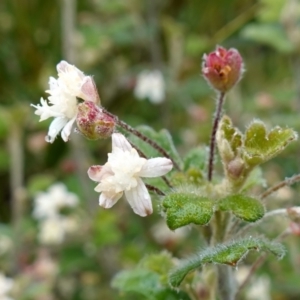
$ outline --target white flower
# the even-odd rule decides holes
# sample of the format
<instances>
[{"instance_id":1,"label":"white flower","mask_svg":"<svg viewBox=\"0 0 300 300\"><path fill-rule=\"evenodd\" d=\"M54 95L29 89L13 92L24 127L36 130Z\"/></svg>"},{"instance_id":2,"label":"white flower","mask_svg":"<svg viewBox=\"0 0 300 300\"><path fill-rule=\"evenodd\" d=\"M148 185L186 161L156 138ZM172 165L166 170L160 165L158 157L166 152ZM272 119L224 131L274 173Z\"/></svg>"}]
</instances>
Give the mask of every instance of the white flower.
<instances>
[{"instance_id":1,"label":"white flower","mask_svg":"<svg viewBox=\"0 0 300 300\"><path fill-rule=\"evenodd\" d=\"M65 239L66 235L74 232L79 229L79 225L76 219L70 217L56 216L57 217L50 218L43 220L40 224L38 239L41 244L48 245L58 245L62 243Z\"/></svg>"},{"instance_id":2,"label":"white flower","mask_svg":"<svg viewBox=\"0 0 300 300\"><path fill-rule=\"evenodd\" d=\"M40 116L40 121L53 117L54 119L50 125L46 141L52 143L60 131L62 137L65 142L68 141L71 131L77 115L77 97L87 101L99 102L99 97L92 78L90 76L86 76L78 69L74 66L69 64L65 61L61 61L57 66L58 75L58 79L50 77L49 83L50 89L45 91L51 95L48 97L49 105L46 99L41 98L41 103L37 105L30 105L36 108L35 114Z\"/></svg>"},{"instance_id":3,"label":"white flower","mask_svg":"<svg viewBox=\"0 0 300 300\"><path fill-rule=\"evenodd\" d=\"M145 70L139 74L137 78L137 82L135 87L134 92L135 97L141 100L147 98L153 103L157 104L163 102L165 98L165 84L164 79L162 74L159 70L149 71Z\"/></svg>"},{"instance_id":4,"label":"white flower","mask_svg":"<svg viewBox=\"0 0 300 300\"><path fill-rule=\"evenodd\" d=\"M38 239L41 244L48 245L57 245L62 243L64 239L65 235L65 233L61 225L60 219L58 218L48 218L50 219L46 219L40 223L39 233L38 235Z\"/></svg>"},{"instance_id":5,"label":"white flower","mask_svg":"<svg viewBox=\"0 0 300 300\"><path fill-rule=\"evenodd\" d=\"M66 207L75 207L78 203L78 198L76 194L68 192L64 184L60 183L56 183L49 188L47 192L39 193L34 200L34 205L33 216L37 219L51 218L56 217L59 213L60 209Z\"/></svg>"},{"instance_id":6,"label":"white flower","mask_svg":"<svg viewBox=\"0 0 300 300\"><path fill-rule=\"evenodd\" d=\"M11 300L13 299L7 296L7 295L12 289L14 284L14 280L5 276L4 274L0 273L0 300Z\"/></svg>"},{"instance_id":7,"label":"white flower","mask_svg":"<svg viewBox=\"0 0 300 300\"><path fill-rule=\"evenodd\" d=\"M99 204L105 208L110 208L121 198L124 193L134 212L141 216L145 216L151 214L153 210L150 195L145 185L140 177L156 177L164 175L171 170L173 166L171 160L166 158L157 158L147 159L139 156L137 152L130 144L122 134L118 133L114 133L112 136L112 153L108 153L108 162L103 166L93 166L88 169L88 174L91 179L100 183L96 186L95 191L100 192Z\"/></svg>"}]
</instances>

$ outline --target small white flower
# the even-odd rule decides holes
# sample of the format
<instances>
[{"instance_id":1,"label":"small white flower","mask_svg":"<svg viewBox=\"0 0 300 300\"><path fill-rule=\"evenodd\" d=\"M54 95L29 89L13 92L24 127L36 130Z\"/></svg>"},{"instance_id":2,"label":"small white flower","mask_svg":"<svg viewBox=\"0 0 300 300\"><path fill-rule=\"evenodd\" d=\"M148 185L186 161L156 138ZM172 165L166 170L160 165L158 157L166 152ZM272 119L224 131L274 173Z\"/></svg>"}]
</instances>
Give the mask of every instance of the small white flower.
<instances>
[{"instance_id":1,"label":"small white flower","mask_svg":"<svg viewBox=\"0 0 300 300\"><path fill-rule=\"evenodd\" d=\"M49 83L50 89L46 91L49 94L48 101L42 98L40 101L41 103L37 105L30 105L36 108L35 114L40 116L40 121L53 117L54 119L50 125L46 141L52 143L61 130L61 135L64 141L67 142L71 133L72 127L76 119L77 113L77 97L87 101L99 102L98 94L92 78L90 76L86 76L78 69L74 66L69 64L65 61L61 61L57 66L58 75L58 79L50 77Z\"/></svg>"},{"instance_id":2,"label":"small white flower","mask_svg":"<svg viewBox=\"0 0 300 300\"><path fill-rule=\"evenodd\" d=\"M3 273L0 273L0 299L3 300L11 300L13 299L7 296L7 295L12 289L14 284L14 280L5 276Z\"/></svg>"},{"instance_id":3,"label":"small white flower","mask_svg":"<svg viewBox=\"0 0 300 300\"><path fill-rule=\"evenodd\" d=\"M171 170L173 166L171 160L166 158L158 158L146 159L140 156L123 135L119 133L114 133L112 136L112 153L108 153L108 162L103 166L93 166L88 169L88 174L91 179L100 183L96 186L95 191L100 192L99 204L105 208L110 208L121 198L124 193L134 212L141 216L145 216L151 214L153 210L150 195L145 185L140 177L157 177L162 176Z\"/></svg>"},{"instance_id":4,"label":"small white flower","mask_svg":"<svg viewBox=\"0 0 300 300\"><path fill-rule=\"evenodd\" d=\"M67 235L73 233L79 229L79 225L77 220L75 218L62 216L55 216L57 217L50 218L43 220L40 224L39 230L38 239L41 244L48 245L58 245L62 243L65 239Z\"/></svg>"},{"instance_id":5,"label":"small white flower","mask_svg":"<svg viewBox=\"0 0 300 300\"><path fill-rule=\"evenodd\" d=\"M38 239L41 244L48 245L58 245L62 243L65 237L65 232L60 218L58 217L53 217L55 218L51 218L43 220L40 224L39 230Z\"/></svg>"},{"instance_id":6,"label":"small white flower","mask_svg":"<svg viewBox=\"0 0 300 300\"><path fill-rule=\"evenodd\" d=\"M165 98L165 84L164 79L162 74L159 70L149 71L145 70L139 74L137 78L137 82L135 87L134 92L135 97L141 100L147 98L153 103L157 104L163 102Z\"/></svg>"},{"instance_id":7,"label":"small white flower","mask_svg":"<svg viewBox=\"0 0 300 300\"><path fill-rule=\"evenodd\" d=\"M34 205L33 216L37 219L51 218L56 217L59 213L60 209L66 207L75 207L78 203L78 198L76 194L67 191L66 187L62 183L58 183L51 186L48 190L49 192L39 193L34 200Z\"/></svg>"}]
</instances>

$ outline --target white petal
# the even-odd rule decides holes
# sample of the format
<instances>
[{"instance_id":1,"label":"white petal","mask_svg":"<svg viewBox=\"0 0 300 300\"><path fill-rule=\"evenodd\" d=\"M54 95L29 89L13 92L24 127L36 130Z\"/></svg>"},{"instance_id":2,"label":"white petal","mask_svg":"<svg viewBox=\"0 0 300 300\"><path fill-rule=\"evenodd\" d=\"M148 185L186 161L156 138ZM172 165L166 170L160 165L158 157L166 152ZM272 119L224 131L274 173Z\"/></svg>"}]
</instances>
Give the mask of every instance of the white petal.
<instances>
[{"instance_id":1,"label":"white petal","mask_svg":"<svg viewBox=\"0 0 300 300\"><path fill-rule=\"evenodd\" d=\"M122 196L123 194L122 192L114 194L111 194L102 192L100 195L99 200L99 205L107 209L112 207Z\"/></svg>"},{"instance_id":2,"label":"white petal","mask_svg":"<svg viewBox=\"0 0 300 300\"><path fill-rule=\"evenodd\" d=\"M85 76L84 81L81 87L81 94L77 96L79 97L86 101L91 101L97 104L100 104L100 100L96 86L94 81L92 77L90 76Z\"/></svg>"},{"instance_id":3,"label":"white petal","mask_svg":"<svg viewBox=\"0 0 300 300\"><path fill-rule=\"evenodd\" d=\"M69 137L71 133L72 127L76 119L76 117L75 117L69 121L64 127L61 133L62 140L63 139L66 143L69 139Z\"/></svg>"},{"instance_id":4,"label":"white petal","mask_svg":"<svg viewBox=\"0 0 300 300\"><path fill-rule=\"evenodd\" d=\"M169 172L172 169L173 165L171 160L170 159L158 157L159 158L154 158L147 160L147 161L142 168L138 175L142 177L157 177L162 176Z\"/></svg>"},{"instance_id":5,"label":"white petal","mask_svg":"<svg viewBox=\"0 0 300 300\"><path fill-rule=\"evenodd\" d=\"M58 117L54 119L50 125L48 132L48 134L45 139L48 142L53 143L54 140L63 127L67 124L68 120L68 119L62 117Z\"/></svg>"},{"instance_id":6,"label":"white petal","mask_svg":"<svg viewBox=\"0 0 300 300\"><path fill-rule=\"evenodd\" d=\"M112 136L112 153L114 153L115 149L118 148L122 149L124 151L131 151L132 147L128 141L125 137L125 136L119 133L113 133Z\"/></svg>"},{"instance_id":7,"label":"white petal","mask_svg":"<svg viewBox=\"0 0 300 300\"><path fill-rule=\"evenodd\" d=\"M150 215L153 211L151 199L148 191L145 185L142 180L138 178L137 180L138 182L138 186L127 191L125 191L125 195L127 199L127 200L135 213L143 217Z\"/></svg>"},{"instance_id":8,"label":"white petal","mask_svg":"<svg viewBox=\"0 0 300 300\"><path fill-rule=\"evenodd\" d=\"M70 65L69 63L63 60L61 61L57 64L57 71L60 72L65 72Z\"/></svg>"},{"instance_id":9,"label":"white petal","mask_svg":"<svg viewBox=\"0 0 300 300\"><path fill-rule=\"evenodd\" d=\"M101 180L100 171L101 173L102 166L98 165L93 165L95 166L91 166L88 170L88 172L87 172L90 179L97 182L100 182Z\"/></svg>"}]
</instances>

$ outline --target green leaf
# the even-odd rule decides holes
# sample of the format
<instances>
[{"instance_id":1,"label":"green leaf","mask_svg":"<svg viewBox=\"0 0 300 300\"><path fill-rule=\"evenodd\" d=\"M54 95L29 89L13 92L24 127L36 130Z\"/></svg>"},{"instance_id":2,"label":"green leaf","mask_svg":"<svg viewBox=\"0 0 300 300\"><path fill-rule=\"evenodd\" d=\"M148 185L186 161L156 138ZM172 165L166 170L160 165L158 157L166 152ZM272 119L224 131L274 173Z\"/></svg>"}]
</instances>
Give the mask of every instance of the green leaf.
<instances>
[{"instance_id":1,"label":"green leaf","mask_svg":"<svg viewBox=\"0 0 300 300\"><path fill-rule=\"evenodd\" d=\"M197 168L204 171L205 170L207 166L208 150L206 147L200 147L190 150L188 153L184 158L184 170L187 171L192 168Z\"/></svg>"},{"instance_id":2,"label":"green leaf","mask_svg":"<svg viewBox=\"0 0 300 300\"><path fill-rule=\"evenodd\" d=\"M195 148L188 152L188 153L184 158L184 169L186 177L186 182L198 183L202 182L205 176L206 172L208 156L208 149L205 147L197 147L199 148ZM182 179L181 182L178 182L182 184Z\"/></svg>"},{"instance_id":3,"label":"green leaf","mask_svg":"<svg viewBox=\"0 0 300 300\"><path fill-rule=\"evenodd\" d=\"M206 197L199 196L198 193L188 192L174 192L165 196L163 202L163 206L166 212L166 219L168 227L172 230L174 230L180 227L193 223L199 225L203 225L207 224L210 220L213 213L213 206L214 202Z\"/></svg>"},{"instance_id":4,"label":"green leaf","mask_svg":"<svg viewBox=\"0 0 300 300\"><path fill-rule=\"evenodd\" d=\"M172 257L169 253L165 252L146 256L135 269L122 271L116 275L112 282L112 286L126 293L136 293L142 295L147 299L152 300L175 300L179 299L186 300L190 299L185 292L178 292L170 289L168 282L168 275L170 270L174 265Z\"/></svg>"},{"instance_id":5,"label":"green leaf","mask_svg":"<svg viewBox=\"0 0 300 300\"><path fill-rule=\"evenodd\" d=\"M231 195L222 199L218 200L218 208L223 211L231 211L237 217L249 222L254 222L260 219L264 216L265 210L263 205L260 200L245 195L239 194Z\"/></svg>"},{"instance_id":6,"label":"green leaf","mask_svg":"<svg viewBox=\"0 0 300 300\"><path fill-rule=\"evenodd\" d=\"M156 300L190 300L190 298L185 292L181 291L176 291L172 289L168 288L167 288L160 291L156 294Z\"/></svg>"},{"instance_id":7,"label":"green leaf","mask_svg":"<svg viewBox=\"0 0 300 300\"><path fill-rule=\"evenodd\" d=\"M262 251L266 251L271 253L276 256L279 260L284 256L285 252L284 247L280 243L268 241L266 239L249 237L240 240L232 241L226 244L220 245L206 249L188 259L181 261L180 265L178 266L170 272L169 279L170 284L174 287L178 287L186 275L190 272L200 267L204 264L209 263L213 263L224 264L232 266L236 266L247 254L251 250Z\"/></svg>"},{"instance_id":8,"label":"green leaf","mask_svg":"<svg viewBox=\"0 0 300 300\"><path fill-rule=\"evenodd\" d=\"M160 275L160 282L168 286L168 281L167 274L169 273L170 269L174 267L173 259L170 253L169 253L165 251L157 254L153 254L149 255L142 259L142 260L139 265L139 267L155 272L155 273Z\"/></svg>"},{"instance_id":9,"label":"green leaf","mask_svg":"<svg viewBox=\"0 0 300 300\"><path fill-rule=\"evenodd\" d=\"M159 275L149 270L143 269L135 269L133 270L129 270L123 271L117 274L114 278L112 282L112 287L116 288L124 292L135 292L142 295L146 297L146 299L152 300L156 300L155 295L155 291L161 288L160 287L159 279Z\"/></svg>"},{"instance_id":10,"label":"green leaf","mask_svg":"<svg viewBox=\"0 0 300 300\"><path fill-rule=\"evenodd\" d=\"M297 133L293 130L289 128L284 129L277 126L268 132L263 122L256 120L249 126L245 133L245 139L244 144L246 152L245 157L246 162L250 165L255 165L260 164L268 160L277 155L284 150L289 143L297 139Z\"/></svg>"},{"instance_id":11,"label":"green leaf","mask_svg":"<svg viewBox=\"0 0 300 300\"><path fill-rule=\"evenodd\" d=\"M217 131L216 138L219 151L222 161L226 177L235 191L241 190L251 172L256 166L269 160L280 153L287 147L289 143L297 139L297 133L293 130L289 128L281 128L277 126L270 131L267 131L264 123L258 120L252 122L246 131L244 135L236 128L233 125L231 119L227 116L223 116Z\"/></svg>"},{"instance_id":12,"label":"green leaf","mask_svg":"<svg viewBox=\"0 0 300 300\"><path fill-rule=\"evenodd\" d=\"M222 118L217 132L216 139L220 154L224 163L228 163L234 159L234 157L238 155L240 151L238 150L242 147L243 141L243 136L239 130L235 127L233 125L231 120L228 116L224 115Z\"/></svg>"},{"instance_id":13,"label":"green leaf","mask_svg":"<svg viewBox=\"0 0 300 300\"><path fill-rule=\"evenodd\" d=\"M151 127L147 126L140 126L136 128L139 131L149 138L151 140L153 140L166 151L171 158L181 167L182 167L182 162L180 157L175 147L171 136L169 132L165 129L163 129L158 132L154 131ZM133 143L135 145L148 157L154 157L161 156L163 155L149 145L137 137L133 135L131 135L130 139Z\"/></svg>"},{"instance_id":14,"label":"green leaf","mask_svg":"<svg viewBox=\"0 0 300 300\"><path fill-rule=\"evenodd\" d=\"M229 142L231 147L235 154L238 148L242 146L242 139L243 137L241 133L237 128L233 126L231 119L227 116L225 114L222 119L220 124L221 128L221 132L223 132L224 138Z\"/></svg>"}]
</instances>

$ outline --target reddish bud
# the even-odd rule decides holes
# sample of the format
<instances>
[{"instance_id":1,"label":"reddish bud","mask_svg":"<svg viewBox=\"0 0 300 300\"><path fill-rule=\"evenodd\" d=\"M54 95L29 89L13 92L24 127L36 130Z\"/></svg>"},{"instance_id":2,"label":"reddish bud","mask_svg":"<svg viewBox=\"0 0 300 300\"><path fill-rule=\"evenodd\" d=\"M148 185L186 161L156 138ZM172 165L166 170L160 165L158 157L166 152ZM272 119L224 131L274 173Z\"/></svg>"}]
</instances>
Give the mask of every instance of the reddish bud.
<instances>
[{"instance_id":1,"label":"reddish bud","mask_svg":"<svg viewBox=\"0 0 300 300\"><path fill-rule=\"evenodd\" d=\"M94 140L101 138L109 138L114 131L115 125L115 120L111 117L104 113L101 108L91 101L85 101L78 105L78 112L76 120L79 131L85 136L89 139Z\"/></svg>"},{"instance_id":2,"label":"reddish bud","mask_svg":"<svg viewBox=\"0 0 300 300\"><path fill-rule=\"evenodd\" d=\"M217 90L221 92L226 92L232 88L241 78L244 70L243 66L243 62L242 58L237 50L232 48L228 50L222 47L217 46L215 51L208 54L209 55L204 54L203 59L202 68L202 72L205 78L210 85Z\"/></svg>"}]
</instances>

